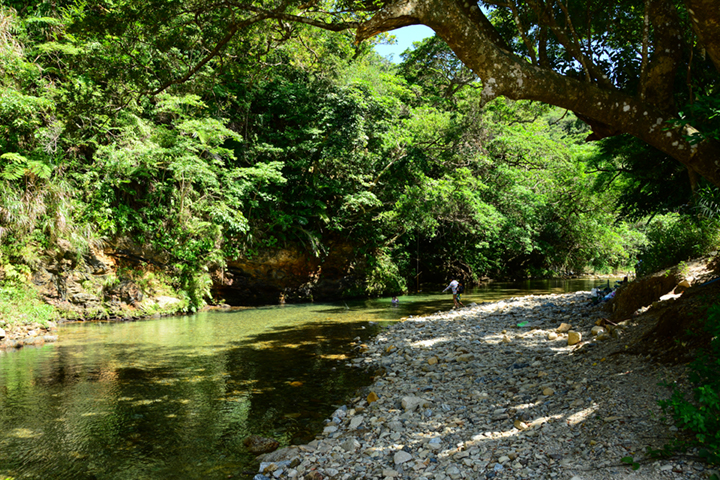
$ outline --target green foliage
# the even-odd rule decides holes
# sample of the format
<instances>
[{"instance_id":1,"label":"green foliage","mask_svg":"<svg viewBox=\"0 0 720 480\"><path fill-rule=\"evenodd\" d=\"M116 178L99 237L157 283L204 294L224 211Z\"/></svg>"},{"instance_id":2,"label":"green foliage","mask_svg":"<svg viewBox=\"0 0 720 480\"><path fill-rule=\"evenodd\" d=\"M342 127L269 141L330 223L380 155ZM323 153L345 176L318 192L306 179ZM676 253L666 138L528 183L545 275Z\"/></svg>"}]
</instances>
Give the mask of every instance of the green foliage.
<instances>
[{"instance_id":1,"label":"green foliage","mask_svg":"<svg viewBox=\"0 0 720 480\"><path fill-rule=\"evenodd\" d=\"M407 290L406 280L400 271L396 262L392 260L388 254L383 252L380 255L369 258L370 268L367 276L365 294L372 295L380 295L388 293L396 293L403 292Z\"/></svg>"},{"instance_id":2,"label":"green foliage","mask_svg":"<svg viewBox=\"0 0 720 480\"><path fill-rule=\"evenodd\" d=\"M41 161L30 160L16 153L8 153L0 155L0 159L7 160L4 170L0 174L0 178L7 180L17 180L25 176L33 176L45 180L49 179L52 171L50 166Z\"/></svg>"},{"instance_id":3,"label":"green foliage","mask_svg":"<svg viewBox=\"0 0 720 480\"><path fill-rule=\"evenodd\" d=\"M693 102L687 105L682 120L674 123L682 125L692 125L695 127L688 130L688 136L691 143L698 143L707 138L711 138L716 140L720 140L720 99L715 95L698 95Z\"/></svg>"},{"instance_id":4,"label":"green foliage","mask_svg":"<svg viewBox=\"0 0 720 480\"><path fill-rule=\"evenodd\" d=\"M641 227L647 239L647 243L641 247L639 258L641 262L637 274L643 274L652 273L702 255L716 249L720 242L720 224L717 219L709 219L677 214L668 214L655 217L647 224Z\"/></svg>"},{"instance_id":5,"label":"green foliage","mask_svg":"<svg viewBox=\"0 0 720 480\"><path fill-rule=\"evenodd\" d=\"M713 220L720 220L720 188L710 186L706 186L698 191L696 194L697 205L696 206L697 213L701 216Z\"/></svg>"},{"instance_id":6,"label":"green foliage","mask_svg":"<svg viewBox=\"0 0 720 480\"><path fill-rule=\"evenodd\" d=\"M628 456L621 458L621 462L625 463L632 467L633 470L637 470L640 468L640 464L634 460L635 459L631 456Z\"/></svg>"},{"instance_id":7,"label":"green foliage","mask_svg":"<svg viewBox=\"0 0 720 480\"><path fill-rule=\"evenodd\" d=\"M232 151L222 146L230 139L240 143L243 139L225 126L224 122L203 115L205 105L196 95L177 97L165 94L160 96L148 120L131 114L120 119L116 141L98 149L94 167L84 172L80 179L88 185L88 207L85 211L86 218L101 227L101 234L108 236L133 234L138 242L151 243L157 251L167 253L172 260L170 267L174 270L194 309L203 305L208 293L207 265L223 265L224 253L233 253L234 247L225 244L245 233L248 227L242 212L243 203L253 192L251 186L264 182L268 183L281 182L282 178L277 172L278 164L262 165L249 169L233 168L234 160Z\"/></svg>"},{"instance_id":8,"label":"green foliage","mask_svg":"<svg viewBox=\"0 0 720 480\"><path fill-rule=\"evenodd\" d=\"M480 88L479 78L459 60L446 43L439 36L433 36L416 43L412 49L408 50L402 54L403 61L398 72L410 82L423 90L422 100L435 105L443 103L456 104L458 92L466 87L475 88Z\"/></svg>"},{"instance_id":9,"label":"green foliage","mask_svg":"<svg viewBox=\"0 0 720 480\"><path fill-rule=\"evenodd\" d=\"M0 283L0 326L9 326L34 323L34 322L47 325L49 321L54 321L58 319L58 314L54 307L44 302L33 288L28 279L30 270L24 265L15 266L9 265L0 266L4 272L5 278Z\"/></svg>"},{"instance_id":10,"label":"green foliage","mask_svg":"<svg viewBox=\"0 0 720 480\"><path fill-rule=\"evenodd\" d=\"M695 359L690 365L689 379L692 386L692 395L691 399L679 386L674 384L666 385L671 388L672 394L670 398L659 402L664 412L672 415L677 426L687 432L689 436L668 447L669 449L695 447L699 449L701 457L714 464L720 463L720 305L716 304L710 310L704 324L704 333L710 337L709 347L700 349Z\"/></svg>"},{"instance_id":11,"label":"green foliage","mask_svg":"<svg viewBox=\"0 0 720 480\"><path fill-rule=\"evenodd\" d=\"M613 207L617 208L621 216L636 220L647 216L676 210L687 204L692 195L690 179L687 169L669 156L632 137L626 135L604 139L600 144L598 154L590 159L590 163L597 174L594 187L598 192L613 188L622 193L615 199Z\"/></svg>"}]
</instances>

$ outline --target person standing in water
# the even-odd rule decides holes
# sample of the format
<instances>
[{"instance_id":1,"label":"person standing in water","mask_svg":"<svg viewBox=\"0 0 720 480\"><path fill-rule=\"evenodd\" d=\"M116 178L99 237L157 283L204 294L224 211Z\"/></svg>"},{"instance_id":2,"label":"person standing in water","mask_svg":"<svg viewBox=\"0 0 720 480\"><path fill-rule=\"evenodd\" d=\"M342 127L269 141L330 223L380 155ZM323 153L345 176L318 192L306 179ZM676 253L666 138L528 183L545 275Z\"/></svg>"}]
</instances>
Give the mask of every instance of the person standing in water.
<instances>
[{"instance_id":1,"label":"person standing in water","mask_svg":"<svg viewBox=\"0 0 720 480\"><path fill-rule=\"evenodd\" d=\"M460 286L460 282L457 282L459 281L453 279L450 283L442 292L444 292L448 290L451 290L453 297L454 306L457 308L461 305L458 300L458 287Z\"/></svg>"},{"instance_id":2,"label":"person standing in water","mask_svg":"<svg viewBox=\"0 0 720 480\"><path fill-rule=\"evenodd\" d=\"M456 290L456 296L455 294L456 303L460 305L462 307L464 307L464 305L461 301L461 297L464 292L464 287L463 283L459 281L458 286Z\"/></svg>"}]
</instances>

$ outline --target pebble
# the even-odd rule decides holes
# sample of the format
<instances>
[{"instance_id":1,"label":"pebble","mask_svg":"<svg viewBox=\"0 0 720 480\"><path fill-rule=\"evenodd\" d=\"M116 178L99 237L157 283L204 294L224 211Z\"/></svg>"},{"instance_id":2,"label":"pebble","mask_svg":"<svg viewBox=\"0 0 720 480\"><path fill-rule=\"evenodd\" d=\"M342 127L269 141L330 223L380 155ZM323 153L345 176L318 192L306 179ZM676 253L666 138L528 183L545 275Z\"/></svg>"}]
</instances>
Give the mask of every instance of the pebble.
<instances>
[{"instance_id":1,"label":"pebble","mask_svg":"<svg viewBox=\"0 0 720 480\"><path fill-rule=\"evenodd\" d=\"M648 358L625 354L625 346L634 338L640 338L644 330L632 323L618 336L599 342L591 333L597 319L607 316L599 306L591 306L590 292L532 296L476 305L423 317L412 317L384 329L361 353L362 361L350 365L382 372L370 387L329 416L325 430L310 444L273 453L292 461L293 469L277 468L277 479L318 480L376 480L545 479L607 480L630 477L643 480L690 478L665 462L645 458L646 447L661 448L665 439L672 438L671 425L662 422L657 400L668 393L656 384L662 380L676 380L685 374L681 367L666 367L651 363ZM643 461L641 469L634 471L620 459L629 456ZM569 342L555 342L566 331ZM527 320L532 327L516 327ZM583 334L590 340L580 343ZM576 333L578 342L570 343Z\"/></svg>"},{"instance_id":2,"label":"pebble","mask_svg":"<svg viewBox=\"0 0 720 480\"><path fill-rule=\"evenodd\" d=\"M394 454L394 463L397 465L402 464L411 460L412 460L412 456L407 452L403 450L400 450Z\"/></svg>"},{"instance_id":3,"label":"pebble","mask_svg":"<svg viewBox=\"0 0 720 480\"><path fill-rule=\"evenodd\" d=\"M572 346L578 343L582 340L582 332L570 331L568 333L568 345Z\"/></svg>"},{"instance_id":4,"label":"pebble","mask_svg":"<svg viewBox=\"0 0 720 480\"><path fill-rule=\"evenodd\" d=\"M606 332L604 328L600 326L596 326L591 329L591 335L596 336L603 334L607 333Z\"/></svg>"},{"instance_id":5,"label":"pebble","mask_svg":"<svg viewBox=\"0 0 720 480\"><path fill-rule=\"evenodd\" d=\"M567 333L572 327L572 325L565 323L561 323L560 326L557 327L556 332L559 333Z\"/></svg>"}]
</instances>

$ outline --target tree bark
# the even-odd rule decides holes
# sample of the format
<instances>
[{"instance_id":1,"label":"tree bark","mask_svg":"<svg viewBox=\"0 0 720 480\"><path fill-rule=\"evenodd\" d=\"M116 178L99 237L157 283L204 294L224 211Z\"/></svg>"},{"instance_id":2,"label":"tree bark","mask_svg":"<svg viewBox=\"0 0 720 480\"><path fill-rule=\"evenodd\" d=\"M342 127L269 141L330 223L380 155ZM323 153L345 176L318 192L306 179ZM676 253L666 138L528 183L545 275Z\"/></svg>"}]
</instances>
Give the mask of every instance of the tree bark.
<instances>
[{"instance_id":1,"label":"tree bark","mask_svg":"<svg viewBox=\"0 0 720 480\"><path fill-rule=\"evenodd\" d=\"M654 28L654 48L655 52L650 59L645 78L641 79L641 91L644 95L644 99L649 103L657 106L669 114L676 114L673 96L675 77L683 51L684 43L682 39L682 29L676 8L667 0L650 0L648 9L649 19Z\"/></svg>"},{"instance_id":2,"label":"tree bark","mask_svg":"<svg viewBox=\"0 0 720 480\"><path fill-rule=\"evenodd\" d=\"M717 70L720 71L720 6L717 0L685 0L685 4L691 20L693 30L698 37L699 41L713 62Z\"/></svg>"}]
</instances>

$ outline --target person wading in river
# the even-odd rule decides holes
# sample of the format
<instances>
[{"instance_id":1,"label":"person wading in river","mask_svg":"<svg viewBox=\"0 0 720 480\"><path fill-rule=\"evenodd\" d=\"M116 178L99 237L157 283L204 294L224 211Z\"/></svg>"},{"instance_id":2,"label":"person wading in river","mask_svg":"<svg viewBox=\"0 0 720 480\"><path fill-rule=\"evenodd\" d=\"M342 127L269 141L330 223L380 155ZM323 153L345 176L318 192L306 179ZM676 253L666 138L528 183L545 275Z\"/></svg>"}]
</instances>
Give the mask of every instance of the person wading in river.
<instances>
[{"instance_id":1,"label":"person wading in river","mask_svg":"<svg viewBox=\"0 0 720 480\"><path fill-rule=\"evenodd\" d=\"M458 281L453 279L450 283L442 292L444 292L450 289L453 295L453 300L455 308L459 308L460 306L464 306L458 300L458 288L460 285Z\"/></svg>"},{"instance_id":2,"label":"person wading in river","mask_svg":"<svg viewBox=\"0 0 720 480\"><path fill-rule=\"evenodd\" d=\"M456 290L456 294L455 299L457 303L458 304L462 307L464 307L464 305L461 301L461 297L464 292L464 286L462 282L458 282L458 286Z\"/></svg>"}]
</instances>

